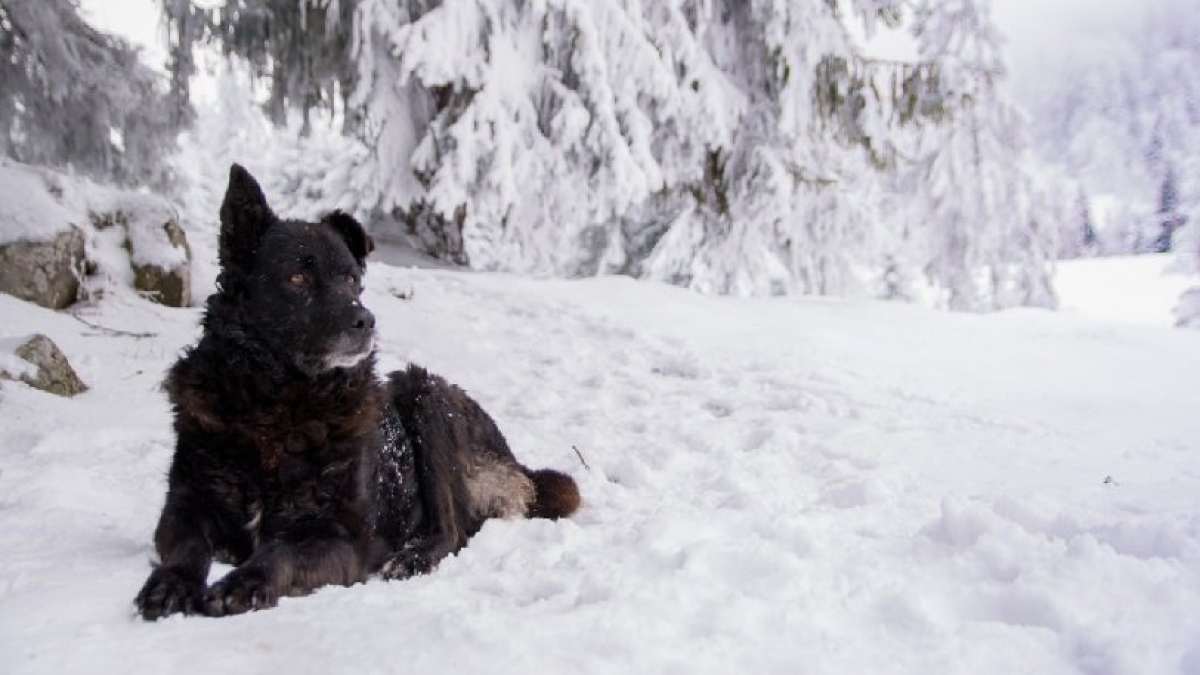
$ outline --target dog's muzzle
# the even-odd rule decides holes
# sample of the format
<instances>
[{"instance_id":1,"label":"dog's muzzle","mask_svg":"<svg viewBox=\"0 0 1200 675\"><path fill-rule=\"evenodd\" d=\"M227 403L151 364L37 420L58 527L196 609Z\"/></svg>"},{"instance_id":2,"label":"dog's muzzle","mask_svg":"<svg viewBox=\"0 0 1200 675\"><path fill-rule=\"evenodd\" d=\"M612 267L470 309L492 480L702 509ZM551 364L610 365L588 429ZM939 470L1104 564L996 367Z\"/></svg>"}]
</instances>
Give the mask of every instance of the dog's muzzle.
<instances>
[{"instance_id":1,"label":"dog's muzzle","mask_svg":"<svg viewBox=\"0 0 1200 675\"><path fill-rule=\"evenodd\" d=\"M333 343L325 359L326 369L354 367L374 351L376 339L375 326L375 316L356 301L353 308L348 330Z\"/></svg>"},{"instance_id":2,"label":"dog's muzzle","mask_svg":"<svg viewBox=\"0 0 1200 675\"><path fill-rule=\"evenodd\" d=\"M354 367L373 352L375 346L376 338L373 330L362 337L353 338L348 336L340 339L335 347L325 358L326 369Z\"/></svg>"}]
</instances>

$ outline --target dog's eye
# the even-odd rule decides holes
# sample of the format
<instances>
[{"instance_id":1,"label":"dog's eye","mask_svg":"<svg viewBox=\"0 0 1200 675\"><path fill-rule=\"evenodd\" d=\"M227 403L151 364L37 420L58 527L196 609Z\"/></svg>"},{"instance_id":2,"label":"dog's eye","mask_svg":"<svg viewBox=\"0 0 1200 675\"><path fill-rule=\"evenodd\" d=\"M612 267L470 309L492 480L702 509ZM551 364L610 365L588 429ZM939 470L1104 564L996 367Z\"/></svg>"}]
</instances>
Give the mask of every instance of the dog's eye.
<instances>
[{"instance_id":1,"label":"dog's eye","mask_svg":"<svg viewBox=\"0 0 1200 675\"><path fill-rule=\"evenodd\" d=\"M305 274L301 272L296 272L291 275L289 281L293 286L302 287L307 284L307 278Z\"/></svg>"}]
</instances>

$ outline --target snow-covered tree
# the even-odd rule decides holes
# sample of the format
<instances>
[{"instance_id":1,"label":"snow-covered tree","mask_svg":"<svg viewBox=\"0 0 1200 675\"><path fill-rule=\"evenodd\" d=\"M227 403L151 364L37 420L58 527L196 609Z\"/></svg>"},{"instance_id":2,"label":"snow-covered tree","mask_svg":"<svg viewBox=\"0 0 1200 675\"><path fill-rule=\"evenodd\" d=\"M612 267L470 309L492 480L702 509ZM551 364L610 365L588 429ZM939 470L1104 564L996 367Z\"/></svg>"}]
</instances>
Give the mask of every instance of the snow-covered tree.
<instances>
[{"instance_id":1,"label":"snow-covered tree","mask_svg":"<svg viewBox=\"0 0 1200 675\"><path fill-rule=\"evenodd\" d=\"M350 164L346 158L362 158L366 153L361 143L340 133L328 111L316 111L307 118L294 111L281 128L274 128L265 110L258 103L261 92L254 85L250 66L238 58L218 66L213 78L215 96L196 104L195 124L180 136L178 152L170 163L177 169L172 193L189 228L189 242L198 252L193 271L193 283L201 295L211 291L216 278L218 221L214 210L227 187L230 163L242 163L260 176L275 208L282 214L311 217L316 213L340 208L351 210L357 202L356 195L344 191L345 179L337 170ZM331 202L321 201L333 195Z\"/></svg>"},{"instance_id":2,"label":"snow-covered tree","mask_svg":"<svg viewBox=\"0 0 1200 675\"><path fill-rule=\"evenodd\" d=\"M1200 285L1189 289L1182 294L1175 309L1176 327L1200 330Z\"/></svg>"},{"instance_id":3,"label":"snow-covered tree","mask_svg":"<svg viewBox=\"0 0 1200 675\"><path fill-rule=\"evenodd\" d=\"M1039 222L1007 109L993 86L1002 73L977 52L995 42L985 2L747 0L305 0L301 3L239 0L214 11L166 0L171 25L203 23L206 35L251 63L257 76L270 85L269 109L333 110L362 150L290 162L284 171L313 168L301 191L323 207L350 208L372 222L376 235L401 235L435 255L481 268L564 275L626 273L720 293L842 293L875 288L892 297L908 296L914 276L926 274L956 308L989 308L1017 302L1044 304L1047 238L1053 224ZM881 63L862 58L847 28L850 23L903 25L908 9L929 50L922 63Z\"/></svg>"},{"instance_id":4,"label":"snow-covered tree","mask_svg":"<svg viewBox=\"0 0 1200 675\"><path fill-rule=\"evenodd\" d=\"M1054 212L1022 166L1023 145L1015 109L995 89L1005 70L999 36L991 22L988 0L924 0L915 6L914 31L923 59L940 64L939 74L948 93L947 113L955 120L925 135L918 146L922 176L926 187L916 202L913 218L926 218L927 274L944 293L944 303L952 309L977 310L1019 304L1052 306L1055 302L1048 270L1056 248Z\"/></svg>"},{"instance_id":5,"label":"snow-covered tree","mask_svg":"<svg viewBox=\"0 0 1200 675\"><path fill-rule=\"evenodd\" d=\"M1200 215L1200 105L1200 19L1193 0L1161 0L1147 5L1118 32L1074 39L1072 47L1046 62L1038 81L1023 83L1021 97L1030 114L1028 127L1044 163L1056 166L1082 183L1095 204L1105 205L1093 213L1098 234L1108 253L1156 252L1166 244L1161 207L1164 187L1174 192L1176 218L1167 218L1168 224Z\"/></svg>"},{"instance_id":6,"label":"snow-covered tree","mask_svg":"<svg viewBox=\"0 0 1200 675\"><path fill-rule=\"evenodd\" d=\"M138 52L122 39L96 30L81 18L75 0L0 0L0 58L6 66L0 70L0 150L21 162L72 168L102 179L128 184L163 183L167 178L165 167L177 128L165 102L165 82L139 61Z\"/></svg>"},{"instance_id":7,"label":"snow-covered tree","mask_svg":"<svg viewBox=\"0 0 1200 675\"><path fill-rule=\"evenodd\" d=\"M1160 188L1156 221L1158 231L1154 240L1154 251L1161 253L1171 252L1174 233L1186 223L1187 216L1180 212L1181 200L1174 166L1168 163L1165 168Z\"/></svg>"},{"instance_id":8,"label":"snow-covered tree","mask_svg":"<svg viewBox=\"0 0 1200 675\"><path fill-rule=\"evenodd\" d=\"M1089 196L1083 186L1077 186L1077 195L1070 211L1062 221L1062 235L1059 239L1058 259L1070 259L1095 256L1100 250L1100 241L1095 228Z\"/></svg>"}]
</instances>

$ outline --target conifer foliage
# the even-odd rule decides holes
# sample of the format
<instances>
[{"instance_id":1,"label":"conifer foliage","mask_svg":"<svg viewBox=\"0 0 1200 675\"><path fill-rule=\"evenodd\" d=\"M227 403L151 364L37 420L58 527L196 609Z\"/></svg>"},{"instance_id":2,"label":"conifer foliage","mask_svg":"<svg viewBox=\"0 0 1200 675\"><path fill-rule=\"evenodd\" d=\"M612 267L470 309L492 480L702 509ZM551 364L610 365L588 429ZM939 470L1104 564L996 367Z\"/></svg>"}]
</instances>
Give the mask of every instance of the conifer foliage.
<instances>
[{"instance_id":1,"label":"conifer foliage","mask_svg":"<svg viewBox=\"0 0 1200 675\"><path fill-rule=\"evenodd\" d=\"M1047 59L1037 78L1018 83L1018 93L1029 114L1027 128L1043 160L1086 188L1099 252L1110 254L1161 253L1169 250L1184 258L1192 252L1179 250L1180 242L1197 235L1188 232L1200 215L1200 85L1200 19L1194 0L1160 0L1140 4L1118 31L1093 34L1081 26L1077 35L1071 35L1071 49L1060 49L1053 59ZM1075 223L1069 223L1072 239L1077 231Z\"/></svg>"},{"instance_id":2,"label":"conifer foliage","mask_svg":"<svg viewBox=\"0 0 1200 675\"><path fill-rule=\"evenodd\" d=\"M187 121L186 109L173 117L166 102L165 82L139 61L138 51L123 40L94 29L81 18L74 0L0 0L0 59L5 65L0 71L0 151L22 162L72 168L100 179L126 184L161 184L167 179L166 165L179 123Z\"/></svg>"},{"instance_id":3,"label":"conifer foliage","mask_svg":"<svg viewBox=\"0 0 1200 675\"><path fill-rule=\"evenodd\" d=\"M995 90L1003 70L986 0L845 0L304 0L298 13L295 0L230 0L217 9L201 9L183 0L163 0L177 42L173 62L185 64L193 41L210 40L247 61L270 90L269 111L279 121L288 109L332 111L363 149L317 160L333 163L302 190L321 207L352 207L373 224L377 236L400 235L436 256L480 268L571 276L618 272L722 294L872 293L905 299L932 289L935 301L957 309L980 310L1015 304L1052 304L1047 259L1056 246L1044 207L1048 199L1026 174L1010 108ZM886 63L864 58L846 28L855 21L872 30L880 25L912 27L924 50L920 63Z\"/></svg>"}]
</instances>

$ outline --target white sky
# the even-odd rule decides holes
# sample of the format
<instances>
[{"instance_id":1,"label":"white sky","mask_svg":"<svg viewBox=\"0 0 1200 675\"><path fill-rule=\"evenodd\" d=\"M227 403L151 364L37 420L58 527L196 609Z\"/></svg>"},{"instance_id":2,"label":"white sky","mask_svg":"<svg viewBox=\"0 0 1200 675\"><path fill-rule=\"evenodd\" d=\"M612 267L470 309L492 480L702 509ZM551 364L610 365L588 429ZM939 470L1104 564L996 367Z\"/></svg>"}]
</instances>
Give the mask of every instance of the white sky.
<instances>
[{"instance_id":1,"label":"white sky","mask_svg":"<svg viewBox=\"0 0 1200 675\"><path fill-rule=\"evenodd\" d=\"M161 3L157 0L81 0L80 4L84 15L93 25L102 30L120 35L132 41L143 48L144 62L149 66L158 70L164 70L166 61L165 29L161 22Z\"/></svg>"},{"instance_id":2,"label":"white sky","mask_svg":"<svg viewBox=\"0 0 1200 675\"><path fill-rule=\"evenodd\" d=\"M1153 8L1164 4L1162 0L992 0L992 13L996 24L1005 37L1005 51L1014 69L1035 68L1039 59L1049 57L1068 49L1079 40L1090 40L1121 32ZM912 58L914 49L906 34L885 33L874 38L869 47L872 54L884 58Z\"/></svg>"},{"instance_id":3,"label":"white sky","mask_svg":"<svg viewBox=\"0 0 1200 675\"><path fill-rule=\"evenodd\" d=\"M1162 0L992 0L993 15L997 25L1007 38L1006 50L1013 77L1035 75L1039 63L1065 51L1082 41L1091 41L1123 32L1154 8L1163 4Z\"/></svg>"},{"instance_id":4,"label":"white sky","mask_svg":"<svg viewBox=\"0 0 1200 675\"><path fill-rule=\"evenodd\" d=\"M1137 24L1140 18L1167 4L1167 0L991 0L992 14L997 27L1004 36L1004 50L1009 71L1007 82L1009 94L1021 103L1042 84L1044 69L1067 53L1098 49ZM866 54L876 58L909 60L917 58L916 47L908 32L883 30L865 45Z\"/></svg>"}]
</instances>

